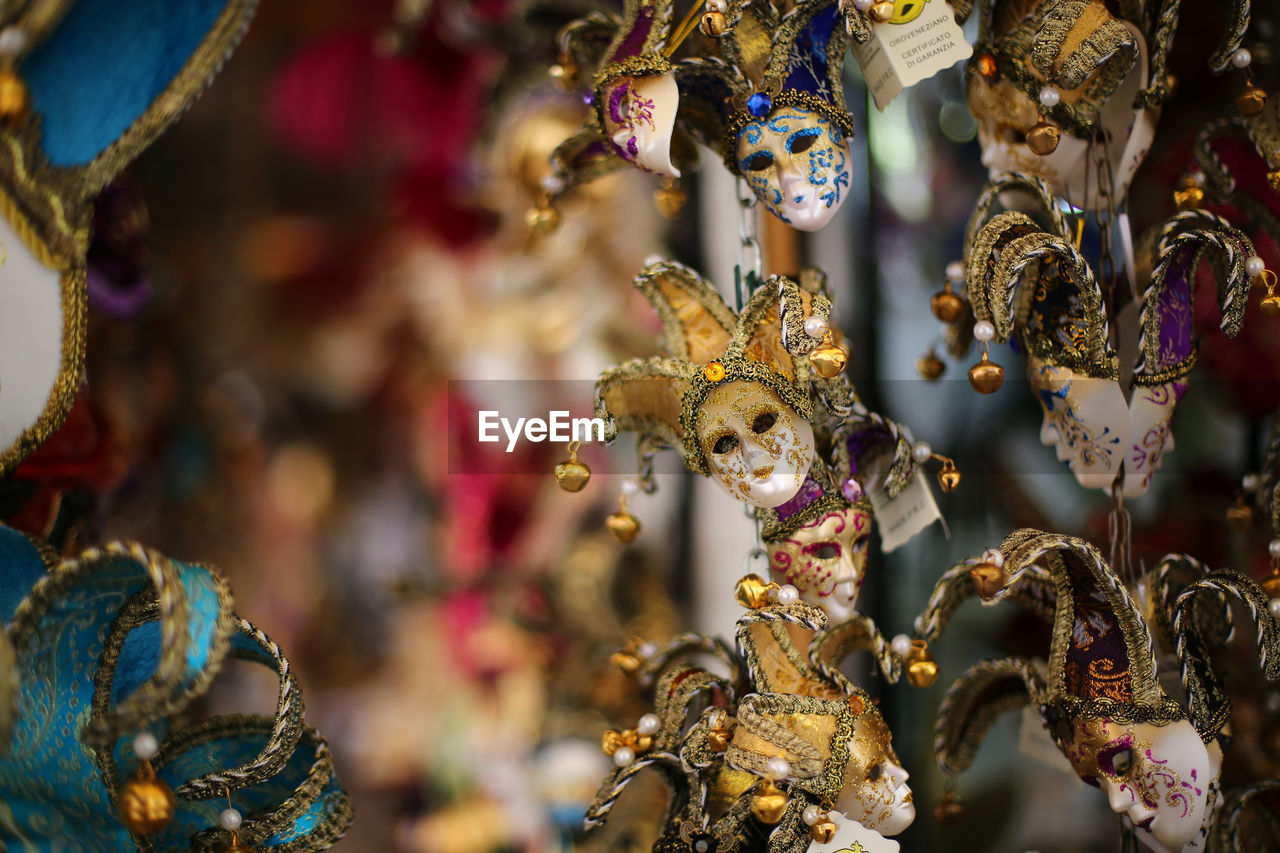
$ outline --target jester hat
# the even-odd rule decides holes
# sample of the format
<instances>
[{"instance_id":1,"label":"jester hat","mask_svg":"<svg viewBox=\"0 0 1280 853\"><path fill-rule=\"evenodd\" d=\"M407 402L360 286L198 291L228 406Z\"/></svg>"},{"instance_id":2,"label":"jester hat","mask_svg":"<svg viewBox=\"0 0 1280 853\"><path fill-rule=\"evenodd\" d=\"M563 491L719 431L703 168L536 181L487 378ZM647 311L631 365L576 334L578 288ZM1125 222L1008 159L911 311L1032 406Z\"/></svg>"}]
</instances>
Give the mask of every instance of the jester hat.
<instances>
[{"instance_id":1,"label":"jester hat","mask_svg":"<svg viewBox=\"0 0 1280 853\"><path fill-rule=\"evenodd\" d=\"M134 543L112 543L61 562L39 543L0 526L0 603L18 682L16 718L0 753L0 842L13 848L57 849L171 851L223 849L233 837L218 824L229 800L244 816L239 839L259 850L313 851L326 849L342 835L351 820L351 806L339 783L325 739L304 724L302 695L287 658L265 634L234 612L227 582L213 568L169 559ZM180 723L176 720L208 687L229 658L267 666L278 675L277 707L274 716L236 714ZM152 836L133 836L117 817L115 805L137 762L129 743L140 732L153 733L161 748L152 762L155 774L176 792L176 811L168 825Z\"/></svg>"},{"instance_id":2,"label":"jester hat","mask_svg":"<svg viewBox=\"0 0 1280 853\"><path fill-rule=\"evenodd\" d=\"M809 390L810 368L806 357L820 342L803 331L807 316L829 317L831 304L823 297L804 291L793 279L771 276L748 300L740 316L727 307L711 283L686 266L670 261L658 261L643 268L634 283L656 309L663 328L663 342L669 355L635 359L605 371L596 382L595 414L606 422L605 439L611 442L621 430L639 433L642 447L680 447L687 469L708 476L709 467L695 430L697 412L709 394L722 383L740 380L770 388L803 419L812 420L816 410Z\"/></svg>"},{"instance_id":3,"label":"jester hat","mask_svg":"<svg viewBox=\"0 0 1280 853\"><path fill-rule=\"evenodd\" d=\"M191 105L215 75L244 34L256 2L252 0L31 0L7 5L0 19L2 61L12 93L24 91L30 112L17 111L0 133L0 233L5 286L0 288L0 475L8 471L52 433L66 415L80 383L86 323L85 255L89 247L93 197Z\"/></svg>"}]
</instances>

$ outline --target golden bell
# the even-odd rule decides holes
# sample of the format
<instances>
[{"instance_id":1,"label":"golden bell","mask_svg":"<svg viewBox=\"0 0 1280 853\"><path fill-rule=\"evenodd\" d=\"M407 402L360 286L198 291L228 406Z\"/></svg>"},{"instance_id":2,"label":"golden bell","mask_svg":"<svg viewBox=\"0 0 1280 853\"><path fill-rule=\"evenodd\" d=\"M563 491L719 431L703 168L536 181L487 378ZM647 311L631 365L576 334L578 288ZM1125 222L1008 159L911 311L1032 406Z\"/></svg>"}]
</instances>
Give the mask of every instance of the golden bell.
<instances>
[{"instance_id":1,"label":"golden bell","mask_svg":"<svg viewBox=\"0 0 1280 853\"><path fill-rule=\"evenodd\" d=\"M621 733L615 730L610 729L603 732L601 739L601 748L603 753L608 756L612 756L618 749L626 745Z\"/></svg>"},{"instance_id":2,"label":"golden bell","mask_svg":"<svg viewBox=\"0 0 1280 853\"><path fill-rule=\"evenodd\" d=\"M1280 193L1280 170L1274 170L1268 172L1266 176L1268 182L1273 190Z\"/></svg>"},{"instance_id":3,"label":"golden bell","mask_svg":"<svg viewBox=\"0 0 1280 853\"><path fill-rule=\"evenodd\" d=\"M570 492L577 492L582 490L589 481L591 474L590 468L586 464L579 461L576 448L570 450L569 458L555 466L554 472L557 483L564 490Z\"/></svg>"},{"instance_id":4,"label":"golden bell","mask_svg":"<svg viewBox=\"0 0 1280 853\"><path fill-rule=\"evenodd\" d=\"M930 300L930 305L933 315L940 321L947 324L955 323L963 316L966 306L965 300L956 293L948 282L944 286L943 290L933 295Z\"/></svg>"},{"instance_id":5,"label":"golden bell","mask_svg":"<svg viewBox=\"0 0 1280 853\"><path fill-rule=\"evenodd\" d=\"M1226 519L1229 526L1235 531L1246 531L1252 528L1254 521L1254 514L1252 508L1245 503L1243 497L1239 497L1235 504L1228 508L1226 512Z\"/></svg>"},{"instance_id":6,"label":"golden bell","mask_svg":"<svg viewBox=\"0 0 1280 853\"><path fill-rule=\"evenodd\" d=\"M670 178L664 178L661 187L654 191L654 202L660 214L667 219L673 219L679 215L687 202L687 194Z\"/></svg>"},{"instance_id":7,"label":"golden bell","mask_svg":"<svg viewBox=\"0 0 1280 853\"><path fill-rule=\"evenodd\" d=\"M257 853L256 849L246 844L242 843L238 837L233 838L231 844L221 849L221 853Z\"/></svg>"},{"instance_id":8,"label":"golden bell","mask_svg":"<svg viewBox=\"0 0 1280 853\"><path fill-rule=\"evenodd\" d=\"M752 573L745 576L738 580L735 586L735 598L738 603L745 607L753 610L763 608L769 604L769 595L772 585L764 581L759 575Z\"/></svg>"},{"instance_id":9,"label":"golden bell","mask_svg":"<svg viewBox=\"0 0 1280 853\"><path fill-rule=\"evenodd\" d=\"M718 727L709 731L707 735L707 741L709 746L714 752L721 753L726 751L732 736L732 729L725 727Z\"/></svg>"},{"instance_id":10,"label":"golden bell","mask_svg":"<svg viewBox=\"0 0 1280 853\"><path fill-rule=\"evenodd\" d=\"M1002 569L993 563L984 561L975 565L970 569L969 576L975 591L984 601L993 598L1002 588L1004 581L1004 575Z\"/></svg>"},{"instance_id":11,"label":"golden bell","mask_svg":"<svg viewBox=\"0 0 1280 853\"><path fill-rule=\"evenodd\" d=\"M119 795L117 806L121 821L130 832L142 835L148 835L158 832L168 825L174 816L176 805L175 795L169 785L154 776L148 764L143 764L139 771L139 776L126 783Z\"/></svg>"},{"instance_id":12,"label":"golden bell","mask_svg":"<svg viewBox=\"0 0 1280 853\"><path fill-rule=\"evenodd\" d=\"M982 394L989 394L994 393L1002 387L1004 376L1004 369L998 364L989 361L988 353L984 351L979 362L971 367L968 372L969 380L975 391Z\"/></svg>"},{"instance_id":13,"label":"golden bell","mask_svg":"<svg viewBox=\"0 0 1280 853\"><path fill-rule=\"evenodd\" d=\"M1260 114L1265 108L1267 97L1266 91L1249 82L1236 98L1235 103L1238 110L1244 117L1251 117Z\"/></svg>"},{"instance_id":14,"label":"golden bell","mask_svg":"<svg viewBox=\"0 0 1280 853\"><path fill-rule=\"evenodd\" d=\"M907 675L909 683L914 687L925 688L932 686L937 681L938 669L924 640L911 640L911 649L907 656Z\"/></svg>"},{"instance_id":15,"label":"golden bell","mask_svg":"<svg viewBox=\"0 0 1280 853\"><path fill-rule=\"evenodd\" d=\"M610 533L619 541L625 544L633 542L637 537L641 529L641 525L638 519L624 508L608 516L606 520L606 526Z\"/></svg>"},{"instance_id":16,"label":"golden bell","mask_svg":"<svg viewBox=\"0 0 1280 853\"><path fill-rule=\"evenodd\" d=\"M946 460L942 468L939 472L937 476L939 484L943 491L948 493L953 492L959 487L961 480L961 474L951 460Z\"/></svg>"},{"instance_id":17,"label":"golden bell","mask_svg":"<svg viewBox=\"0 0 1280 853\"><path fill-rule=\"evenodd\" d=\"M935 381L941 377L945 371L946 367L945 363L940 359L936 355L931 349L926 355L916 360L916 369L920 376L927 381Z\"/></svg>"},{"instance_id":18,"label":"golden bell","mask_svg":"<svg viewBox=\"0 0 1280 853\"><path fill-rule=\"evenodd\" d=\"M873 5L870 10L870 16L876 23L884 23L892 19L895 13L895 4L889 0L882 0L882 2L878 2Z\"/></svg>"},{"instance_id":19,"label":"golden bell","mask_svg":"<svg viewBox=\"0 0 1280 853\"><path fill-rule=\"evenodd\" d=\"M939 823L943 825L951 825L957 822L964 814L964 805L948 791L935 808L935 815Z\"/></svg>"},{"instance_id":20,"label":"golden bell","mask_svg":"<svg viewBox=\"0 0 1280 853\"><path fill-rule=\"evenodd\" d=\"M560 215L554 207L548 206L538 206L527 211L525 217L526 224L533 230L539 234L546 235L553 233L560 224Z\"/></svg>"},{"instance_id":21,"label":"golden bell","mask_svg":"<svg viewBox=\"0 0 1280 853\"><path fill-rule=\"evenodd\" d=\"M1057 126L1042 118L1037 124L1027 131L1026 136L1027 145L1034 154L1045 156L1054 152L1058 146L1062 132Z\"/></svg>"},{"instance_id":22,"label":"golden bell","mask_svg":"<svg viewBox=\"0 0 1280 853\"><path fill-rule=\"evenodd\" d=\"M576 64L571 57L563 56L557 64L552 65L549 69L549 74L562 91L571 92L577 87L579 80L579 72Z\"/></svg>"},{"instance_id":23,"label":"golden bell","mask_svg":"<svg viewBox=\"0 0 1280 853\"><path fill-rule=\"evenodd\" d=\"M830 842L837 830L837 826L832 822L828 820L814 824L811 828L811 835L814 841L818 843L823 844Z\"/></svg>"},{"instance_id":24,"label":"golden bell","mask_svg":"<svg viewBox=\"0 0 1280 853\"><path fill-rule=\"evenodd\" d=\"M829 331L823 342L810 353L809 358L812 367L819 376L829 379L839 375L844 369L848 361L848 350L833 343Z\"/></svg>"},{"instance_id":25,"label":"golden bell","mask_svg":"<svg viewBox=\"0 0 1280 853\"><path fill-rule=\"evenodd\" d=\"M1269 599L1280 597L1280 573L1273 573L1263 580L1260 585Z\"/></svg>"},{"instance_id":26,"label":"golden bell","mask_svg":"<svg viewBox=\"0 0 1280 853\"><path fill-rule=\"evenodd\" d=\"M1280 315L1280 297L1273 293L1270 293L1261 299L1259 303L1260 309L1263 314L1269 317L1274 317Z\"/></svg>"},{"instance_id":27,"label":"golden bell","mask_svg":"<svg viewBox=\"0 0 1280 853\"><path fill-rule=\"evenodd\" d=\"M1178 211L1184 211L1198 209L1203 205L1204 197L1204 192L1200 187L1192 185L1174 192L1174 198Z\"/></svg>"},{"instance_id":28,"label":"golden bell","mask_svg":"<svg viewBox=\"0 0 1280 853\"><path fill-rule=\"evenodd\" d=\"M706 35L710 37L718 37L724 34L727 29L727 19L723 12L713 11L704 14L701 19L700 26L701 31Z\"/></svg>"},{"instance_id":29,"label":"golden bell","mask_svg":"<svg viewBox=\"0 0 1280 853\"><path fill-rule=\"evenodd\" d=\"M25 120L29 111L29 98L26 86L18 76L12 71L0 71L0 123L11 127L20 123Z\"/></svg>"},{"instance_id":30,"label":"golden bell","mask_svg":"<svg viewBox=\"0 0 1280 853\"><path fill-rule=\"evenodd\" d=\"M753 815L762 823L769 825L778 824L788 804L788 795L777 787L772 779L766 779L757 792L752 796L750 806Z\"/></svg>"}]
</instances>

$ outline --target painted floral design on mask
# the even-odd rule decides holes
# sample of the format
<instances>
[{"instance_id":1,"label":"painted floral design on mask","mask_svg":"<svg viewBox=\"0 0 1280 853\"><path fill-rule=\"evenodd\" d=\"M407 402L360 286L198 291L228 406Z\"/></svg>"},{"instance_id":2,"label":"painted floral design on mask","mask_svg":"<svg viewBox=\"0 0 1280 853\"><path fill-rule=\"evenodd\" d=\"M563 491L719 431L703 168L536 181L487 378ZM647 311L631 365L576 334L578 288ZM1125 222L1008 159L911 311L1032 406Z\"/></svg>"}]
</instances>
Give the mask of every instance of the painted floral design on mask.
<instances>
[{"instance_id":1,"label":"painted floral design on mask","mask_svg":"<svg viewBox=\"0 0 1280 853\"><path fill-rule=\"evenodd\" d=\"M1174 380L1153 386L1141 386L1134 389L1130 403L1131 439L1125 466L1124 496L1132 498L1145 494L1153 476L1160 466L1165 453L1174 448L1171 421L1176 405L1186 393L1187 382Z\"/></svg>"},{"instance_id":2,"label":"painted floral design on mask","mask_svg":"<svg viewBox=\"0 0 1280 853\"><path fill-rule=\"evenodd\" d=\"M1079 719L1072 727L1070 740L1061 745L1079 778L1105 792L1112 811L1122 815L1138 830L1137 837L1145 846L1160 853L1187 853L1201 849L1216 801L1221 754L1216 744L1207 747L1186 719L1163 726L1148 724L1123 725L1107 719Z\"/></svg>"},{"instance_id":3,"label":"painted floral design on mask","mask_svg":"<svg viewBox=\"0 0 1280 853\"><path fill-rule=\"evenodd\" d=\"M1080 484L1088 488L1108 489L1114 481L1122 463L1129 436L1129 411L1119 384L1113 380L1089 378L1067 368L1055 367L1034 356L1028 359L1028 372L1031 386L1045 414L1040 438L1042 443L1055 448L1059 461L1066 462Z\"/></svg>"},{"instance_id":4,"label":"painted floral design on mask","mask_svg":"<svg viewBox=\"0 0 1280 853\"><path fill-rule=\"evenodd\" d=\"M645 77L623 77L607 90L603 113L606 133L618 155L646 171L678 177L681 173L671 162L671 141L679 99L678 87L672 73Z\"/></svg>"},{"instance_id":5,"label":"painted floral design on mask","mask_svg":"<svg viewBox=\"0 0 1280 853\"><path fill-rule=\"evenodd\" d=\"M738 170L745 176L755 196L774 216L800 230L813 231L824 227L839 209L851 182L849 149L840 128L828 118L813 110L797 107L778 107L766 119L746 124L737 139Z\"/></svg>"},{"instance_id":6,"label":"painted floral design on mask","mask_svg":"<svg viewBox=\"0 0 1280 853\"><path fill-rule=\"evenodd\" d=\"M738 380L724 383L710 393L698 411L695 423L696 436L708 461L711 477L735 498L761 507L774 507L790 499L800 488L813 460L815 444L812 427L805 419L784 403L775 391L763 384Z\"/></svg>"},{"instance_id":7,"label":"painted floral design on mask","mask_svg":"<svg viewBox=\"0 0 1280 853\"><path fill-rule=\"evenodd\" d=\"M877 709L870 707L855 722L853 737L849 740L850 758L844 774L844 785L835 807L848 817L885 836L893 836L905 830L914 821L915 811L912 792L907 783L909 776L892 748L891 733Z\"/></svg>"},{"instance_id":8,"label":"painted floral design on mask","mask_svg":"<svg viewBox=\"0 0 1280 853\"><path fill-rule=\"evenodd\" d=\"M773 572L799 590L803 600L826 609L834 621L844 621L854 613L865 576L867 549L871 526L871 513L863 508L851 507L839 512L830 512L799 528L789 537L768 547L770 565Z\"/></svg>"}]
</instances>

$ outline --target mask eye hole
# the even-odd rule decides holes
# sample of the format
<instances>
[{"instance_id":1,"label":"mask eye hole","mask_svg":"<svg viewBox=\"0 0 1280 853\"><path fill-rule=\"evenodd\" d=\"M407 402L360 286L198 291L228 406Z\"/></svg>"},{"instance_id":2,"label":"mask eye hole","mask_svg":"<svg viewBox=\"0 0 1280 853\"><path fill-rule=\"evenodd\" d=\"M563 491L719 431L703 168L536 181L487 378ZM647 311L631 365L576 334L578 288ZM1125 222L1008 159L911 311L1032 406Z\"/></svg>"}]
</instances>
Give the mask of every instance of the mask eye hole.
<instances>
[{"instance_id":1,"label":"mask eye hole","mask_svg":"<svg viewBox=\"0 0 1280 853\"><path fill-rule=\"evenodd\" d=\"M1004 127L1004 133L1005 141L1010 144L1015 145L1021 145L1026 143L1026 133L1022 129L1011 127Z\"/></svg>"},{"instance_id":2,"label":"mask eye hole","mask_svg":"<svg viewBox=\"0 0 1280 853\"><path fill-rule=\"evenodd\" d=\"M760 151L750 156L743 164L743 170L755 172L764 171L773 165L774 159L772 153L768 151Z\"/></svg>"},{"instance_id":3,"label":"mask eye hole","mask_svg":"<svg viewBox=\"0 0 1280 853\"><path fill-rule=\"evenodd\" d=\"M730 453L738 447L738 439L736 435L732 434L724 434L717 438L713 444L712 449L713 453L720 455Z\"/></svg>"},{"instance_id":4,"label":"mask eye hole","mask_svg":"<svg viewBox=\"0 0 1280 853\"><path fill-rule=\"evenodd\" d=\"M840 556L841 550L840 546L836 543L830 542L825 542L816 546L813 553L816 558L822 560L829 560L834 559Z\"/></svg>"},{"instance_id":5,"label":"mask eye hole","mask_svg":"<svg viewBox=\"0 0 1280 853\"><path fill-rule=\"evenodd\" d=\"M807 150L815 144L818 138L819 130L815 128L798 132L790 137L787 142L787 148L789 153L794 154L799 154Z\"/></svg>"},{"instance_id":6,"label":"mask eye hole","mask_svg":"<svg viewBox=\"0 0 1280 853\"><path fill-rule=\"evenodd\" d=\"M759 415L755 418L752 424L752 431L756 434L762 434L773 428L777 421L777 412L767 412Z\"/></svg>"},{"instance_id":7,"label":"mask eye hole","mask_svg":"<svg viewBox=\"0 0 1280 853\"><path fill-rule=\"evenodd\" d=\"M878 781L884 774L884 763L879 763L869 768L867 775L867 781L874 782Z\"/></svg>"},{"instance_id":8,"label":"mask eye hole","mask_svg":"<svg viewBox=\"0 0 1280 853\"><path fill-rule=\"evenodd\" d=\"M1134 762L1134 754L1132 749L1125 749L1116 753L1111 760L1111 765L1112 775L1119 776L1123 776L1129 773L1133 766Z\"/></svg>"}]
</instances>

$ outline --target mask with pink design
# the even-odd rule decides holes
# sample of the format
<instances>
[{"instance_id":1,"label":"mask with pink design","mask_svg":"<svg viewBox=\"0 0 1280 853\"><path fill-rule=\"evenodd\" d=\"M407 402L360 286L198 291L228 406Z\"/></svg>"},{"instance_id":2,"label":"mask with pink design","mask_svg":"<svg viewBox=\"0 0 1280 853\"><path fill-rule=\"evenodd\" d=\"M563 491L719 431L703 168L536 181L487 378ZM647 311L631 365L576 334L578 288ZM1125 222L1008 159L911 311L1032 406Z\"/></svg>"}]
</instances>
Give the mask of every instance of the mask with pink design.
<instances>
[{"instance_id":1,"label":"mask with pink design","mask_svg":"<svg viewBox=\"0 0 1280 853\"><path fill-rule=\"evenodd\" d=\"M1085 257L1077 250L1045 184L1022 177L994 182L984 194L971 225L965 286L977 320L975 331L998 343L1012 338L1026 355L1029 384L1044 412L1041 442L1053 448L1081 485L1134 498L1145 494L1166 453L1173 448L1171 421L1177 402L1185 395L1196 356L1192 328L1194 282L1204 260L1211 260L1212 272L1220 283L1221 328L1230 337L1240 331L1250 286L1252 245L1246 236L1220 218L1203 211L1181 212L1159 226L1138 245L1135 276L1146 284L1135 311L1120 311L1114 324L1107 308L1109 301ZM1005 189L1037 198L1044 226L1021 212L1005 212L986 219L988 208ZM1122 372L1116 339L1135 342L1136 361Z\"/></svg>"},{"instance_id":2,"label":"mask with pink design","mask_svg":"<svg viewBox=\"0 0 1280 853\"><path fill-rule=\"evenodd\" d=\"M999 580L979 593L991 605L1007 599L1044 616L1053 626L1048 665L1020 658L981 661L952 684L940 710L935 749L940 768L953 779L969 766L982 739L1000 713L1027 703L1036 708L1050 737L1080 779L1100 789L1135 840L1156 853L1189 853L1207 849L1217 819L1223 746L1220 738L1232 706L1211 667L1210 642L1229 633L1215 630L1211 641L1203 631L1227 597L1236 596L1253 616L1268 680L1280 679L1280 664L1265 661L1280 648L1280 631L1265 605L1265 593L1249 579L1232 571L1201 572L1200 579L1167 602L1158 595L1152 604L1177 634L1176 652L1187 705L1171 700L1158 680L1151 629L1141 608L1096 548L1081 539L1020 529L983 561L998 567ZM935 640L962 599L971 593L971 562L945 573L919 622L924 640ZM1216 605L1193 615L1200 592L1208 592Z\"/></svg>"}]
</instances>

